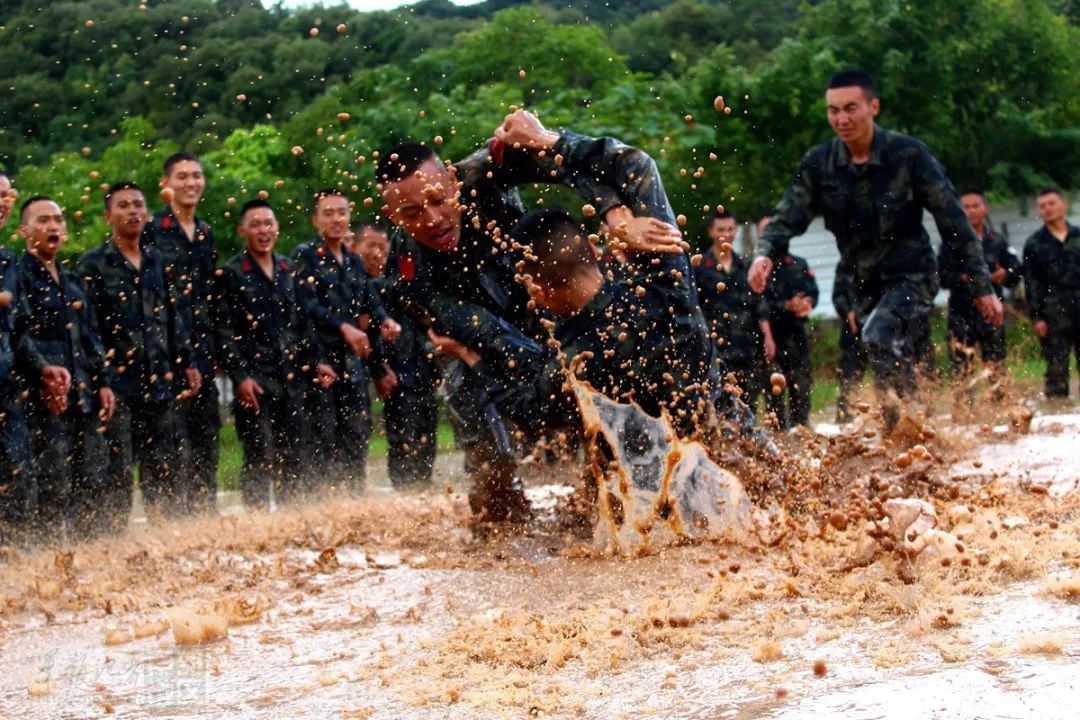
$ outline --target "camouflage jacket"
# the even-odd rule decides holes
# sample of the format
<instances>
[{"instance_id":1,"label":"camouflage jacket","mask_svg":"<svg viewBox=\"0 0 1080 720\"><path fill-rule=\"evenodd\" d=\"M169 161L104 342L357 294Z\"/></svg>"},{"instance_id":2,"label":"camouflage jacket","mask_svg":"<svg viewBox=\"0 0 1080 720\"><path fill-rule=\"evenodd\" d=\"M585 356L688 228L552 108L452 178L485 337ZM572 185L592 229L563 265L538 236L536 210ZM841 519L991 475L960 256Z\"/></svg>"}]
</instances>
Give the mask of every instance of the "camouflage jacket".
<instances>
[{"instance_id":1,"label":"camouflage jacket","mask_svg":"<svg viewBox=\"0 0 1080 720\"><path fill-rule=\"evenodd\" d=\"M1026 240L1023 255L1023 275L1031 319L1051 321L1070 318L1080 300L1080 229L1070 224L1065 241L1061 242L1044 226L1034 233Z\"/></svg>"},{"instance_id":2,"label":"camouflage jacket","mask_svg":"<svg viewBox=\"0 0 1080 720\"><path fill-rule=\"evenodd\" d=\"M819 299L819 289L813 272L804 258L792 255L785 255L776 262L764 295L769 308L770 319L774 332L783 330L785 325L806 323L806 319L797 317L786 310L784 306L787 301L801 293L810 298L812 304L815 308Z\"/></svg>"},{"instance_id":3,"label":"camouflage jacket","mask_svg":"<svg viewBox=\"0 0 1080 720\"><path fill-rule=\"evenodd\" d=\"M59 272L59 282L54 279L44 264L31 254L25 252L19 259L19 281L22 293L16 317L17 361L21 373L32 387L40 387L41 372L46 366L55 365L64 367L71 373L71 406L86 414L97 410L96 390L111 385L94 311L89 298L76 275L62 268ZM37 397L38 393L32 392L30 397Z\"/></svg>"},{"instance_id":4,"label":"camouflage jacket","mask_svg":"<svg viewBox=\"0 0 1080 720\"><path fill-rule=\"evenodd\" d=\"M315 366L321 361L319 344L312 323L298 298L297 285L292 265L284 258L273 255L273 278L268 277L256 261L245 251L234 256L225 263L216 282L215 296L218 361L236 385L251 377L268 392L280 395L287 389L300 389L313 378Z\"/></svg>"},{"instance_id":5,"label":"camouflage jacket","mask_svg":"<svg viewBox=\"0 0 1080 720\"><path fill-rule=\"evenodd\" d=\"M861 298L870 296L889 283L906 280L924 283L931 276L936 287L935 253L922 222L924 208L933 214L944 243L951 249L959 270L970 277L973 291L980 296L992 291L982 249L963 212L954 189L939 162L922 143L913 138L875 126L870 158L864 166L855 165L845 144L837 137L810 150L803 158L758 245L756 254L778 260L787 255L790 239L805 232L813 217L823 215L827 229L834 234L842 262L854 272L857 295Z\"/></svg>"},{"instance_id":6,"label":"camouflage jacket","mask_svg":"<svg viewBox=\"0 0 1080 720\"><path fill-rule=\"evenodd\" d=\"M978 315L973 303L975 298L969 276L958 270L958 266L949 247L943 244L938 255L939 276L942 287L949 290L949 311ZM992 284L994 291L999 298L1004 298L1004 288L1014 288L1021 279L1021 263L1015 252L1011 249L1007 242L988 227L987 232L981 239L982 248L988 269L992 272L1000 267L1006 270L1006 278L1002 284Z\"/></svg>"},{"instance_id":7,"label":"camouflage jacket","mask_svg":"<svg viewBox=\"0 0 1080 720\"><path fill-rule=\"evenodd\" d=\"M126 399L148 398L159 401L171 400L184 386L183 369L193 366L194 358L187 330L180 317L175 290L166 282L162 255L153 247L142 248L142 265L137 270L123 255L110 239L102 245L88 252L77 265L74 273L81 278L91 302L112 378L112 388L117 395Z\"/></svg>"},{"instance_id":8,"label":"camouflage jacket","mask_svg":"<svg viewBox=\"0 0 1080 720\"><path fill-rule=\"evenodd\" d=\"M694 268L695 283L702 311L718 347L719 354L727 363L744 366L763 356L762 336L759 323L768 319L768 308L763 297L752 292L747 281L747 263L740 257L733 254L731 269L726 271L711 248L704 255L700 264Z\"/></svg>"},{"instance_id":9,"label":"camouflage jacket","mask_svg":"<svg viewBox=\"0 0 1080 720\"><path fill-rule=\"evenodd\" d=\"M155 214L142 233L142 246L155 246L164 258L166 277L176 290L181 321L188 330L198 369L209 377L214 372L213 361L214 354L211 305L214 279L218 258L218 253L210 225L196 217L196 232L194 241L189 239L169 207Z\"/></svg>"},{"instance_id":10,"label":"camouflage jacket","mask_svg":"<svg viewBox=\"0 0 1080 720\"><path fill-rule=\"evenodd\" d=\"M4 249L0 249L0 292L11 292L12 298L8 305L0 308L0 388L6 388L15 384L15 347L17 343L14 338L15 322L15 314L20 296L18 277L18 262L16 254Z\"/></svg>"},{"instance_id":11,"label":"camouflage jacket","mask_svg":"<svg viewBox=\"0 0 1080 720\"><path fill-rule=\"evenodd\" d=\"M412 316L473 348L492 351L501 357L500 367L522 356L524 351L513 343L514 333L503 333L503 324L511 325L542 344L545 334L539 324L540 315L529 308L529 295L515 277L514 265L519 258L505 236L525 212L517 187L532 183L558 183L572 188L600 214L621 204L631 208L635 214L660 218L674 225L675 221L654 162L646 153L609 138L590 138L564 130L553 149L543 155L494 143L481 148L455 164L465 208L460 242L454 253L441 253L425 248L398 232L395 243L401 247L390 290Z\"/></svg>"},{"instance_id":12,"label":"camouflage jacket","mask_svg":"<svg viewBox=\"0 0 1080 720\"><path fill-rule=\"evenodd\" d=\"M340 263L323 239L318 237L296 248L292 257L295 265L297 298L311 321L325 360L336 368L340 368L355 358L340 334L340 326L346 322L364 330L362 317L367 316L370 322L366 330L373 345L379 332L378 328L387 315L378 294L368 280L360 258L342 247L343 259Z\"/></svg>"}]
</instances>

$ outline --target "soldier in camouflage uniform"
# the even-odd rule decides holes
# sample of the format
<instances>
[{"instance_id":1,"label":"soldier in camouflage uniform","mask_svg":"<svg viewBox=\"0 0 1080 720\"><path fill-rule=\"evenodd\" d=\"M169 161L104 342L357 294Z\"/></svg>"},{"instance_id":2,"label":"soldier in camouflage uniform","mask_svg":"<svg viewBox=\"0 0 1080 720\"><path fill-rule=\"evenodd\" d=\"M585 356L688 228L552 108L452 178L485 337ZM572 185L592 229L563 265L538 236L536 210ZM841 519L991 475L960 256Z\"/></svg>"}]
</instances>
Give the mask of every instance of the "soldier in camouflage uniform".
<instances>
[{"instance_id":1,"label":"soldier in camouflage uniform","mask_svg":"<svg viewBox=\"0 0 1080 720\"><path fill-rule=\"evenodd\" d=\"M96 516L104 488L105 450L100 427L111 419L116 400L109 386L109 374L91 303L77 276L60 267L57 257L66 237L66 226L59 206L49 198L39 196L28 199L21 209L20 231L29 249L19 258L19 281L22 292L16 317L17 357L20 372L31 388L27 398L27 422L31 437L32 481L28 504L30 537L47 542L60 540L66 520L70 534L76 538L92 535L99 526Z\"/></svg>"},{"instance_id":2,"label":"soldier in camouflage uniform","mask_svg":"<svg viewBox=\"0 0 1080 720\"><path fill-rule=\"evenodd\" d=\"M677 230L646 215L672 216L652 161L648 156L615 140L589 138L566 131L549 132L530 114L520 110L508 117L491 142L448 169L428 147L404 143L382 154L376 173L387 218L407 234L392 289L407 311L464 346L494 354L493 371L498 375L511 370L528 352L513 339L520 336L542 345L545 335L525 289L516 279L514 264L520 258L504 235L525 212L517 188L528 183L559 183L576 189L587 202L586 213L598 213L629 240L650 239L679 251ZM449 415L457 424L466 455L466 471L474 481L469 503L480 520L526 519L531 513L520 483L515 477L517 461L507 428L477 375L456 363L447 363L445 382Z\"/></svg>"},{"instance_id":3,"label":"soldier in camouflage uniform","mask_svg":"<svg viewBox=\"0 0 1080 720\"><path fill-rule=\"evenodd\" d=\"M391 483L396 487L431 483L437 444L438 405L436 391L438 376L432 348L428 341L425 328L392 304L392 298L384 298L388 311L398 319L403 331L395 343L378 342L381 367L371 367L377 392L384 401L384 418L388 443L388 470ZM366 272L373 280L380 293L387 282L386 274L388 262L395 266L397 257L390 257L389 239L382 229L370 225L359 228L357 250L363 261Z\"/></svg>"},{"instance_id":4,"label":"soldier in camouflage uniform","mask_svg":"<svg viewBox=\"0 0 1080 720\"><path fill-rule=\"evenodd\" d=\"M20 383L15 371L15 349L19 340L14 336L15 312L20 296L17 255L5 249L0 249L0 544L4 544L4 525L17 538L28 518L26 505L29 491L29 439L20 398ZM16 196L6 175L0 173L0 230L4 227L12 212Z\"/></svg>"},{"instance_id":5,"label":"soldier in camouflage uniform","mask_svg":"<svg viewBox=\"0 0 1080 720\"><path fill-rule=\"evenodd\" d=\"M105 217L113 232L102 246L85 253L74 273L82 279L89 296L113 381L112 387L117 399L116 412L107 430L108 466L99 514L102 531L119 532L127 526L132 500L133 481L132 464L139 464L140 486L151 514L177 515L184 499L175 493L175 429L173 413L176 396L184 386L197 390L203 380L196 366L186 327L181 320L174 289L167 283L162 255L153 247L141 247L140 238L148 217L144 193L132 183L117 183L105 194Z\"/></svg>"},{"instance_id":6,"label":"soldier in camouflage uniform","mask_svg":"<svg viewBox=\"0 0 1080 720\"><path fill-rule=\"evenodd\" d=\"M1038 210L1044 225L1026 240L1023 255L1024 282L1034 331L1040 340L1046 361L1045 394L1047 398L1067 398L1069 394L1069 373L1070 353L1075 353L1080 362L1080 229L1066 221L1068 205L1060 188L1042 190L1038 197Z\"/></svg>"},{"instance_id":7,"label":"soldier in camouflage uniform","mask_svg":"<svg viewBox=\"0 0 1080 720\"><path fill-rule=\"evenodd\" d=\"M776 365L786 378L786 393L777 394L774 389L768 396L768 408L776 416L778 428L782 429L808 424L811 402L812 372L809 341L806 327L809 316L818 301L819 293L814 273L803 258L789 254L780 258L774 267L764 295L769 308L771 325L776 346Z\"/></svg>"},{"instance_id":8,"label":"soldier in camouflage uniform","mask_svg":"<svg viewBox=\"0 0 1080 720\"><path fill-rule=\"evenodd\" d=\"M996 373L1003 373L1006 354L1005 330L1004 325L994 327L986 323L973 308L968 275L957 270L951 253L944 244L938 257L939 275L942 286L950 291L948 304L949 354L954 368L960 376L969 376L976 349L980 351L983 360ZM960 197L961 205L973 230L980 239L994 291L1003 300L1005 288L1014 288L1021 280L1021 268L1019 259L1005 240L992 230L987 222L989 208L982 192L967 192Z\"/></svg>"},{"instance_id":9,"label":"soldier in camouflage uniform","mask_svg":"<svg viewBox=\"0 0 1080 720\"><path fill-rule=\"evenodd\" d=\"M226 261L216 284L216 341L219 363L234 383L236 397L233 408L244 457L240 486L244 505L268 508L272 489L278 505L295 500L303 488L302 475L311 459L301 434L306 424L303 409L304 390L318 377L325 389L333 382L335 371L321 363L320 350L314 329L298 297L292 264L274 252L280 229L270 204L258 199L245 203L239 216L238 233L245 241L247 249Z\"/></svg>"},{"instance_id":10,"label":"soldier in camouflage uniform","mask_svg":"<svg viewBox=\"0 0 1080 720\"><path fill-rule=\"evenodd\" d=\"M296 269L298 299L313 324L325 362L338 377L329 388L310 387L306 394L305 409L311 434L310 443L315 454L312 469L315 477L333 480L339 477L346 488L355 493L362 492L366 478L366 464L370 431L370 406L366 360L372 351L372 335L380 334L391 342L400 332L400 326L388 316L374 288L366 279L361 260L343 245L350 228L350 209L348 199L336 188L316 192L312 219L319 236L295 249L293 259Z\"/></svg>"},{"instance_id":11,"label":"soldier in camouflage uniform","mask_svg":"<svg viewBox=\"0 0 1080 720\"><path fill-rule=\"evenodd\" d=\"M694 268L695 282L702 311L708 323L719 356L734 375L742 392L741 399L752 409L756 409L758 397L765 391L765 363L774 360L776 348L769 320L768 306L762 297L751 292L747 279L747 266L743 258L735 255L732 250L737 228L736 218L726 211L718 210L713 217L708 232L713 244Z\"/></svg>"},{"instance_id":12,"label":"soldier in camouflage uniform","mask_svg":"<svg viewBox=\"0 0 1080 720\"><path fill-rule=\"evenodd\" d=\"M855 276L838 262L833 282L832 301L840 323L839 347L840 355L837 371L839 387L836 419L837 423L850 422L854 417L851 411L851 396L858 384L862 381L869 363L865 347L862 342L856 311Z\"/></svg>"},{"instance_id":13,"label":"soldier in camouflage uniform","mask_svg":"<svg viewBox=\"0 0 1080 720\"><path fill-rule=\"evenodd\" d=\"M774 263L788 254L789 239L804 232L815 215L824 215L826 227L834 234L843 264L852 270L855 281L856 312L882 401L887 428L893 426L901 417L901 398L914 392L916 344L926 324L937 287L935 254L921 220L925 208L933 214L943 240L953 254L959 270L969 275L974 306L990 325L1000 325L1004 316L1001 303L993 291L981 246L964 215L953 188L939 163L925 146L916 139L878 127L874 121L880 108L871 77L859 71L843 71L831 77L826 95L829 120L838 137L810 150L801 162L756 250L758 256L750 267L749 280L755 291L763 292Z\"/></svg>"},{"instance_id":14,"label":"soldier in camouflage uniform","mask_svg":"<svg viewBox=\"0 0 1080 720\"><path fill-rule=\"evenodd\" d=\"M197 392L188 393L175 407L175 424L177 429L176 492L182 500L184 510L195 514L215 511L221 423L218 391L215 378L211 301L218 255L211 227L196 215L196 209L206 187L201 163L197 157L187 152L179 152L169 157L163 164L163 196L170 198L167 207L156 213L144 230L142 245L155 247L164 258L167 278L174 288L178 298L181 320L188 331L201 381Z\"/></svg>"}]
</instances>

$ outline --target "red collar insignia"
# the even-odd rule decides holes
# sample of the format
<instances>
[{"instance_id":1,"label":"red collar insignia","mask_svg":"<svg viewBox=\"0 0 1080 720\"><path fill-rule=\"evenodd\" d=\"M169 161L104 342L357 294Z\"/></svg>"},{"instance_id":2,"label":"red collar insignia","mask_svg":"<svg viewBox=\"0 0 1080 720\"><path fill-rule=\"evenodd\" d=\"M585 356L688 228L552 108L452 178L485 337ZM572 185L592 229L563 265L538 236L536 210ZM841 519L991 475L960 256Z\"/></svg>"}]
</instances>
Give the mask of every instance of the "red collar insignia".
<instances>
[{"instance_id":1,"label":"red collar insignia","mask_svg":"<svg viewBox=\"0 0 1080 720\"><path fill-rule=\"evenodd\" d=\"M242 260L241 268L243 272L247 273L252 271L253 267L250 261L246 258Z\"/></svg>"},{"instance_id":2,"label":"red collar insignia","mask_svg":"<svg viewBox=\"0 0 1080 720\"><path fill-rule=\"evenodd\" d=\"M279 258L278 262L280 270L287 272L292 271L287 262L283 259Z\"/></svg>"},{"instance_id":3,"label":"red collar insignia","mask_svg":"<svg viewBox=\"0 0 1080 720\"><path fill-rule=\"evenodd\" d=\"M401 280L410 281L415 278L415 261L411 254L400 255L398 259L398 269Z\"/></svg>"},{"instance_id":4,"label":"red collar insignia","mask_svg":"<svg viewBox=\"0 0 1080 720\"><path fill-rule=\"evenodd\" d=\"M321 257L325 257L327 253L326 247L324 246L319 246L317 250L318 255Z\"/></svg>"},{"instance_id":5,"label":"red collar insignia","mask_svg":"<svg viewBox=\"0 0 1080 720\"><path fill-rule=\"evenodd\" d=\"M709 258L705 260L705 264L707 268L711 268L715 267L715 261L710 258Z\"/></svg>"},{"instance_id":6,"label":"red collar insignia","mask_svg":"<svg viewBox=\"0 0 1080 720\"><path fill-rule=\"evenodd\" d=\"M172 220L171 216L166 215L162 220L162 228L166 230L170 229L172 224Z\"/></svg>"},{"instance_id":7,"label":"red collar insignia","mask_svg":"<svg viewBox=\"0 0 1080 720\"><path fill-rule=\"evenodd\" d=\"M782 262L786 265L792 264L793 263L793 259L791 255L787 255Z\"/></svg>"}]
</instances>

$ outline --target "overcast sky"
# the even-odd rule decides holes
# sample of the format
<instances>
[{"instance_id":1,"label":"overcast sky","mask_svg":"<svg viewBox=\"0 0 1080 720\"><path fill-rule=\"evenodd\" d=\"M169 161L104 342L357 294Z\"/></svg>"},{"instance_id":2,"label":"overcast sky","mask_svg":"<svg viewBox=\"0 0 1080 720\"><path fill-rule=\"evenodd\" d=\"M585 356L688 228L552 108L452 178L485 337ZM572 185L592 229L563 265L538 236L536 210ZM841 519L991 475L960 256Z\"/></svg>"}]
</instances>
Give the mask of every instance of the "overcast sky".
<instances>
[{"instance_id":1,"label":"overcast sky","mask_svg":"<svg viewBox=\"0 0 1080 720\"><path fill-rule=\"evenodd\" d=\"M378 10L391 9L414 2L416 0L343 0L348 4L359 10ZM328 5L336 5L339 0L284 0L283 4L287 7L303 7L317 4ZM481 0L451 0L458 5L467 5L474 4ZM264 5L268 6L273 5L275 0L262 0Z\"/></svg>"}]
</instances>

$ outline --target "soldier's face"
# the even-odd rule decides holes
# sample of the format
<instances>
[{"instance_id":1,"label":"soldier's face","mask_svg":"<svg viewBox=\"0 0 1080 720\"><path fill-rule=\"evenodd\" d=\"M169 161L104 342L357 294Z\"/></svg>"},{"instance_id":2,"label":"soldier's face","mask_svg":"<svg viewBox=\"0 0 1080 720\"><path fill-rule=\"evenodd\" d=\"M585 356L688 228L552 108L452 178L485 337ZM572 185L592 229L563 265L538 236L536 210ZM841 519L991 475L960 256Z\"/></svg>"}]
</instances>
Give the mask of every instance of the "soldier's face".
<instances>
[{"instance_id":1,"label":"soldier's face","mask_svg":"<svg viewBox=\"0 0 1080 720\"><path fill-rule=\"evenodd\" d=\"M189 160L181 160L172 167L169 174L162 179L162 187L171 189L173 193L173 203L181 207L193 208L198 204L205 189L205 179L200 162Z\"/></svg>"},{"instance_id":2,"label":"soldier's face","mask_svg":"<svg viewBox=\"0 0 1080 720\"><path fill-rule=\"evenodd\" d=\"M1037 204L1039 216L1045 224L1050 224L1059 222L1064 219L1066 212L1066 204L1063 198L1055 192L1051 192L1043 195L1038 198Z\"/></svg>"},{"instance_id":3,"label":"soldier's face","mask_svg":"<svg viewBox=\"0 0 1080 720\"><path fill-rule=\"evenodd\" d=\"M984 223L988 213L989 208L982 196L976 193L969 193L961 196L961 206L966 216L969 223L972 227L981 227Z\"/></svg>"},{"instance_id":4,"label":"soldier's face","mask_svg":"<svg viewBox=\"0 0 1080 720\"><path fill-rule=\"evenodd\" d=\"M362 231L358 244L357 251L363 260L366 272L373 277L382 276L385 271L389 247L389 242L386 234L371 228L366 228Z\"/></svg>"},{"instance_id":5,"label":"soldier's face","mask_svg":"<svg viewBox=\"0 0 1080 720\"><path fill-rule=\"evenodd\" d=\"M248 251L254 256L265 256L272 252L280 232L279 224L271 208L259 207L251 209L243 216L242 221L238 228L238 233L244 238Z\"/></svg>"},{"instance_id":6,"label":"soldier's face","mask_svg":"<svg viewBox=\"0 0 1080 720\"><path fill-rule=\"evenodd\" d=\"M736 219L732 217L728 218L717 218L712 221L709 230L709 235L712 240L715 247L720 248L724 242L730 246L735 242L737 227Z\"/></svg>"},{"instance_id":7,"label":"soldier's face","mask_svg":"<svg viewBox=\"0 0 1080 720\"><path fill-rule=\"evenodd\" d=\"M826 93L827 110L829 122L837 136L846 143L864 141L873 137L873 123L880 109L880 103L877 98L869 99L863 89L855 86L828 89Z\"/></svg>"},{"instance_id":8,"label":"soldier's face","mask_svg":"<svg viewBox=\"0 0 1080 720\"><path fill-rule=\"evenodd\" d=\"M19 230L27 244L28 251L45 262L50 262L55 259L66 239L67 229L60 207L52 200L39 200L26 207Z\"/></svg>"},{"instance_id":9,"label":"soldier's face","mask_svg":"<svg viewBox=\"0 0 1080 720\"><path fill-rule=\"evenodd\" d=\"M105 220L111 227L115 235L128 238L140 235L148 220L148 213L145 198L142 192L134 189L124 189L113 194L110 200L109 206L105 211Z\"/></svg>"},{"instance_id":10,"label":"soldier's face","mask_svg":"<svg viewBox=\"0 0 1080 720\"><path fill-rule=\"evenodd\" d=\"M417 243L439 252L451 252L457 247L461 234L460 187L453 176L442 163L432 160L422 164L413 175L397 182L386 184L382 191L383 213L392 223L406 231Z\"/></svg>"},{"instance_id":11,"label":"soldier's face","mask_svg":"<svg viewBox=\"0 0 1080 720\"><path fill-rule=\"evenodd\" d=\"M0 174L0 228L4 227L13 209L17 195L14 191L9 178L5 175Z\"/></svg>"},{"instance_id":12,"label":"soldier's face","mask_svg":"<svg viewBox=\"0 0 1080 720\"><path fill-rule=\"evenodd\" d=\"M337 195L328 195L319 200L313 218L313 223L318 232L324 239L334 242L343 242L350 233L351 212L347 198Z\"/></svg>"}]
</instances>

